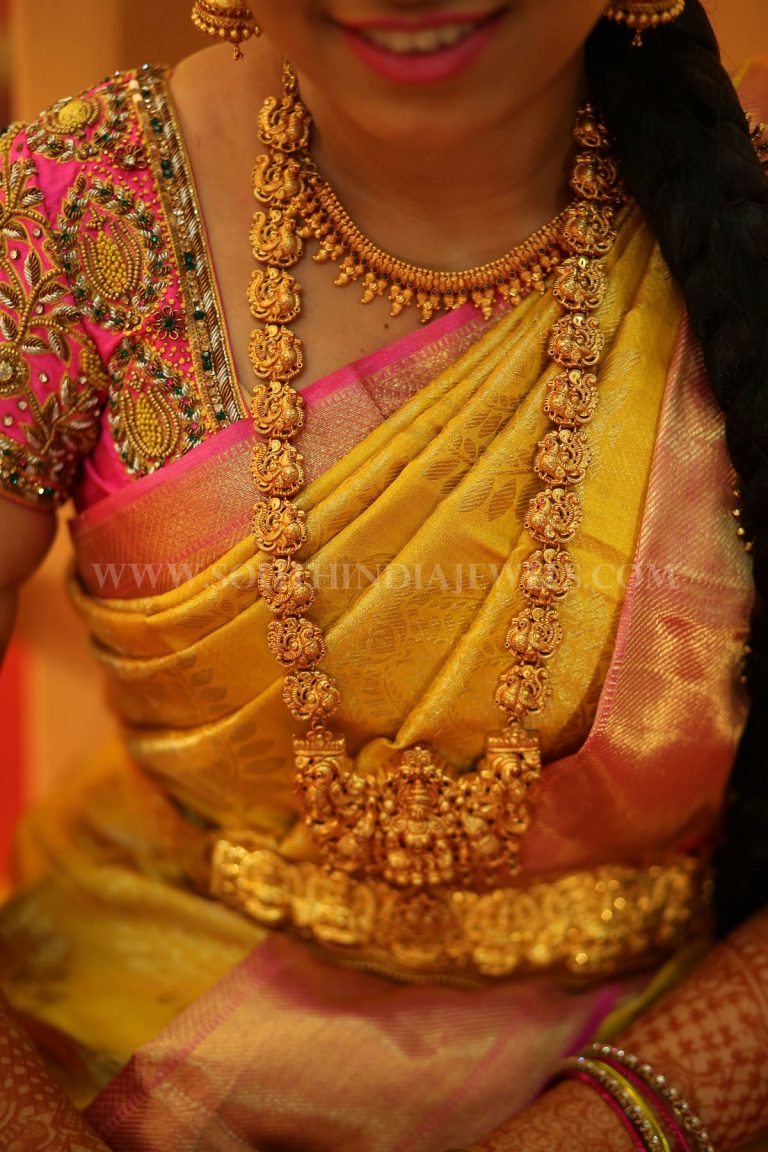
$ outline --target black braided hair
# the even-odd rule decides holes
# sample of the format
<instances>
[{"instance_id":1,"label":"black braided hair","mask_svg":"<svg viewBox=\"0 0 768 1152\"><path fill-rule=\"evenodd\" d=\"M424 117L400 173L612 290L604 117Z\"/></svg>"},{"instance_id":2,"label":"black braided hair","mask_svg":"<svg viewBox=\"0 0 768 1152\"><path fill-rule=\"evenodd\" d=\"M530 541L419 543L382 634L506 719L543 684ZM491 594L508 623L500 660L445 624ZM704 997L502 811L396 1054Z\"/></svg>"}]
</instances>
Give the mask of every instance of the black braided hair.
<instances>
[{"instance_id":1,"label":"black braided hair","mask_svg":"<svg viewBox=\"0 0 768 1152\"><path fill-rule=\"evenodd\" d=\"M666 261L682 289L692 327L700 343L713 392L725 414L727 446L741 485L744 521L754 539L753 554L757 603L753 615L747 673L752 705L731 777L722 842L716 854L715 914L718 932L725 933L768 900L768 613L764 605L768 602L768 182L756 154L747 121L730 79L721 64L716 39L700 0L688 0L684 13L674 24L645 32L642 47L633 47L631 31L602 19L587 43L586 62L590 90L617 142L625 180L657 236Z\"/></svg>"}]
</instances>

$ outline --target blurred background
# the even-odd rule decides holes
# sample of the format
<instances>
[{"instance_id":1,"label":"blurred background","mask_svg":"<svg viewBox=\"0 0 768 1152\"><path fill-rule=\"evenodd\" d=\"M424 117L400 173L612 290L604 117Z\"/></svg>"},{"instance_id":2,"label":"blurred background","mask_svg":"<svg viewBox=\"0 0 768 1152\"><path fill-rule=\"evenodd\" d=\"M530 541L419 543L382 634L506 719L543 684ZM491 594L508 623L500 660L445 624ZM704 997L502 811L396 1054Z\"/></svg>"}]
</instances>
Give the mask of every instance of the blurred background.
<instances>
[{"instance_id":1,"label":"blurred background","mask_svg":"<svg viewBox=\"0 0 768 1152\"><path fill-rule=\"evenodd\" d=\"M0 677L0 888L8 877L10 831L22 809L49 788L57 777L63 778L108 736L111 726L83 633L62 591L69 554L65 509L57 543L50 558L23 593L16 639ZM207 42L189 23L190 0L14 0L0 0L0 127L15 119L29 119L62 96L75 94L116 69L133 67L146 61L172 63ZM768 54L768 0L704 0L721 38L724 58L733 72L748 58Z\"/></svg>"}]
</instances>

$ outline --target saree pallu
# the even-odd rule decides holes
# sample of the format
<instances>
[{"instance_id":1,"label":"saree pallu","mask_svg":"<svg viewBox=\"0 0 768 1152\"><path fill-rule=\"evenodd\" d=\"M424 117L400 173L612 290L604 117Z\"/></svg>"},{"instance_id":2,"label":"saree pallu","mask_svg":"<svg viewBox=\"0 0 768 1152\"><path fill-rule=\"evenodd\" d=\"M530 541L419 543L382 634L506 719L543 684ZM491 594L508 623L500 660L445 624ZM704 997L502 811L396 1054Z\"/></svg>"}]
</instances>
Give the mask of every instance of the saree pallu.
<instances>
[{"instance_id":1,"label":"saree pallu","mask_svg":"<svg viewBox=\"0 0 768 1152\"><path fill-rule=\"evenodd\" d=\"M624 224L610 261L600 405L592 427L593 462L584 485L585 518L573 550L582 586L563 604L564 642L553 668L554 694L538 725L546 761L515 884L501 894L451 893L391 903L375 882L330 880L299 817L292 789L291 721L281 701L281 679L266 644L267 611L257 592L259 557L250 538L249 433L241 427L83 516L74 530L79 564L72 592L89 625L132 761L95 765L73 793L30 822L19 857L34 882L7 907L0 921L8 961L3 984L16 1008L68 1038L68 1086L82 1104L137 1049L129 1064L88 1108L91 1122L115 1150L280 1148L433 1152L483 1136L532 1098L561 1055L594 1033L604 1016L645 989L649 976L626 974L703 933L706 880L700 862L712 840L746 705L735 683L751 598L748 564L734 531L722 427L686 332L678 339L680 303L649 236L635 214ZM344 442L363 398L354 373L320 389L327 435L303 446L315 476L304 495L318 596L312 612L328 636L328 667L343 694L338 722L364 774L384 773L393 750L429 740L459 773L479 757L485 733L497 727L492 688L506 664L503 635L518 605L517 572L530 547L521 525L536 484L531 462L545 428L546 337L558 307L544 296L475 329L468 311L414 342L398 342L375 364L403 394L379 418L359 417L357 444ZM245 916L209 898L211 852L217 843L246 854ZM398 977L409 987L328 962L334 960ZM568 986L580 967L592 982L578 993ZM430 377L443 339L451 362ZM276 926L303 935L314 950L271 930ZM149 564L157 592L141 595Z\"/></svg>"}]
</instances>

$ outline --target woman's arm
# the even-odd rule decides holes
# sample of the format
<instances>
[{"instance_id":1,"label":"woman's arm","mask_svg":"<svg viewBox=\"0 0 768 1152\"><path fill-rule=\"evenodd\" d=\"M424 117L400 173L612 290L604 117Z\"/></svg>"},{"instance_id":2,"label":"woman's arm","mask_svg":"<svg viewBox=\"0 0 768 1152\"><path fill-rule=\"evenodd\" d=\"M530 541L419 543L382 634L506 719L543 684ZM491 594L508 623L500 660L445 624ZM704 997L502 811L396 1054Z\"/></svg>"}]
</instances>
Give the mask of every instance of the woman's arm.
<instances>
[{"instance_id":1,"label":"woman's arm","mask_svg":"<svg viewBox=\"0 0 768 1152\"><path fill-rule=\"evenodd\" d=\"M635 1022L620 1038L621 1046L644 1060L675 1083L704 1123L717 1152L735 1152L768 1130L768 908L751 919L713 950L689 977ZM567 1148L569 1152L631 1152L632 1142L618 1119L596 1093L578 1082L564 1082L543 1095L536 1103L487 1140L473 1146L473 1152L549 1152Z\"/></svg>"},{"instance_id":2,"label":"woman's arm","mask_svg":"<svg viewBox=\"0 0 768 1152\"><path fill-rule=\"evenodd\" d=\"M0 1148L33 1148L50 1152L107 1152L107 1148L84 1122L58 1086L48 1075L33 1045L0 996ZM6 649L12 633L18 589L43 559L54 537L56 526L55 516L0 497L0 660Z\"/></svg>"},{"instance_id":3,"label":"woman's arm","mask_svg":"<svg viewBox=\"0 0 768 1152\"><path fill-rule=\"evenodd\" d=\"M46 554L55 535L56 523L54 515L0 497L0 662L3 657L11 636L14 621L18 589L40 563Z\"/></svg>"}]
</instances>

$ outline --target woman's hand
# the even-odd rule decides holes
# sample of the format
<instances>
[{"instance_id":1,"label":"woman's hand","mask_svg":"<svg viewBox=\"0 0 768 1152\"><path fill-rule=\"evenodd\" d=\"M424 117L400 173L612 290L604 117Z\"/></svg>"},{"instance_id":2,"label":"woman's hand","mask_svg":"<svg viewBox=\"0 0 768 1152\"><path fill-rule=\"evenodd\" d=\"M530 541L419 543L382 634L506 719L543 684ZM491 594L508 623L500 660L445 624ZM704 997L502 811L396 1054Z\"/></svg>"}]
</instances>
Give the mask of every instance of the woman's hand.
<instances>
[{"instance_id":1,"label":"woman's hand","mask_svg":"<svg viewBox=\"0 0 768 1152\"><path fill-rule=\"evenodd\" d=\"M516 1116L501 1130L471 1148L470 1152L567 1152L636 1152L632 1140L619 1118L604 1102L599 1095L580 1083L565 1081L543 1095L532 1106Z\"/></svg>"},{"instance_id":2,"label":"woman's hand","mask_svg":"<svg viewBox=\"0 0 768 1152\"><path fill-rule=\"evenodd\" d=\"M620 1037L622 1047L638 1056L677 1085L704 1124L718 1152L734 1152L747 1146L768 1128L768 908L743 925L719 946L678 986L643 1015ZM632 1140L611 1108L586 1085L566 1081L547 1092L495 1134L473 1146L471 1152L588 1152L631 1152Z\"/></svg>"}]
</instances>

